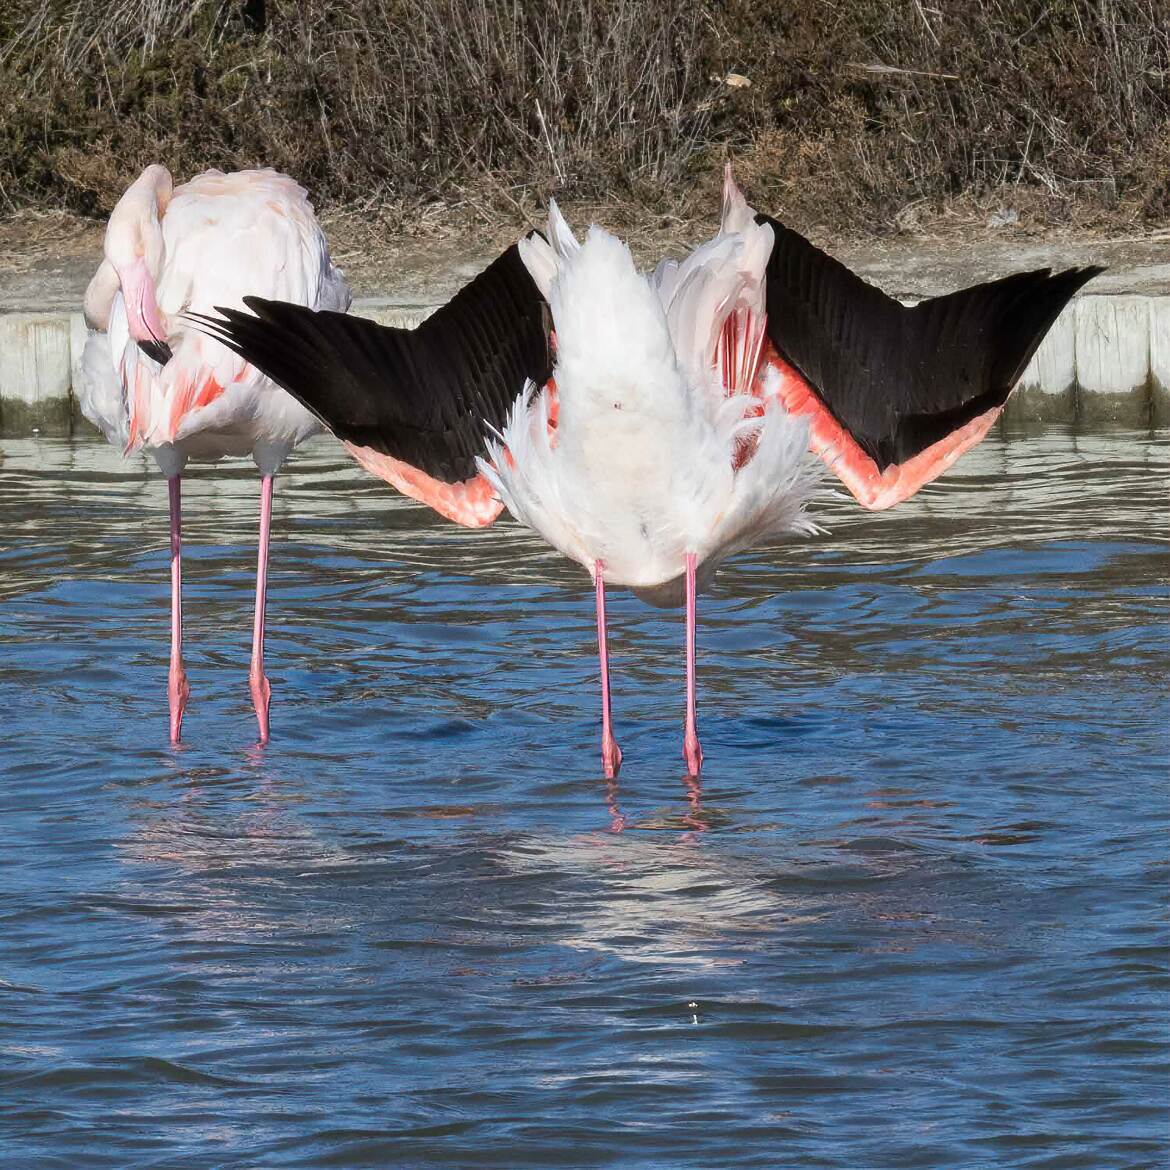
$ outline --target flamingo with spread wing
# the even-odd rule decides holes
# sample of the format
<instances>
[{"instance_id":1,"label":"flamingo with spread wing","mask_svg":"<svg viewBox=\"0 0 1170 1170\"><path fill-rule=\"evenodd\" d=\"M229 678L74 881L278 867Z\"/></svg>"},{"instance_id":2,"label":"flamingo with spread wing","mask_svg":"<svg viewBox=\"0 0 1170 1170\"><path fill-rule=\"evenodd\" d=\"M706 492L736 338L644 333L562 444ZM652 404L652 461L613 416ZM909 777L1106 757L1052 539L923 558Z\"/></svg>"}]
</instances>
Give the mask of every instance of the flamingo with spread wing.
<instances>
[{"instance_id":1,"label":"flamingo with spread wing","mask_svg":"<svg viewBox=\"0 0 1170 1170\"><path fill-rule=\"evenodd\" d=\"M85 293L85 318L91 330L83 355L80 402L84 415L127 453L147 449L168 481L171 535L172 631L169 692L171 742L178 742L189 690L182 659L181 559L181 474L188 461L252 455L263 479L250 686L262 743L268 740L271 687L264 670L264 628L269 538L274 476L292 449L321 428L316 415L238 354L184 322L184 311L208 310L214 305L242 305L244 295L260 293L312 310L345 311L351 300L345 281L331 263L326 242L305 191L288 176L266 169L225 174L211 170L176 188L166 167L152 164L125 192L108 220L102 263Z\"/></svg>"},{"instance_id":2,"label":"flamingo with spread wing","mask_svg":"<svg viewBox=\"0 0 1170 1170\"><path fill-rule=\"evenodd\" d=\"M665 261L650 278L640 275L623 243L595 226L580 244L553 204L546 236L529 233L416 330L403 330L256 297L198 319L201 326L310 406L367 469L457 522L477 526L493 522L502 505L590 573L595 583L602 690L602 762L609 777L621 763L610 714L603 586L628 585L653 604L686 605L686 705L683 754L692 776L701 768L695 693L696 597L728 554L760 542L813 529L803 509L812 485L808 451L821 458L867 508L885 508L914 494L986 434L1037 346L1067 301L1099 268L1020 273L905 308L786 227L749 207L727 171L720 232L681 261Z\"/></svg>"}]
</instances>

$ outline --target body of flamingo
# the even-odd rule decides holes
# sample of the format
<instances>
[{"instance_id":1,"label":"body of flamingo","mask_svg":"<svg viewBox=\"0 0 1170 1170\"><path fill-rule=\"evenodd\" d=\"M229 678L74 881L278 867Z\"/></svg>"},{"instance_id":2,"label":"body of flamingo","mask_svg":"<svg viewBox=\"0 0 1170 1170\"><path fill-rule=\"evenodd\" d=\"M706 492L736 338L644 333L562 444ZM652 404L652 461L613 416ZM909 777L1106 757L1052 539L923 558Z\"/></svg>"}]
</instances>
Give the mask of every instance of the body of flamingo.
<instances>
[{"instance_id":1,"label":"body of flamingo","mask_svg":"<svg viewBox=\"0 0 1170 1170\"><path fill-rule=\"evenodd\" d=\"M684 753L691 774L697 774L702 762L695 708L695 599L728 555L762 541L815 530L802 509L816 479L805 422L794 418L774 399L760 404L750 393L754 371L719 358L726 324L752 308L770 252L770 232L753 224L721 235L678 265L647 277L638 272L624 243L594 226L580 245L553 204L546 238L535 236L521 244L521 256L550 307L556 342L552 389L533 387L516 401L506 424L480 461L480 469L513 515L591 573L595 581L603 697L603 762L607 775L615 774L622 758L610 722L604 585L628 586L652 604L686 606L686 702ZM555 394L556 426L549 424Z\"/></svg>"},{"instance_id":2,"label":"body of flamingo","mask_svg":"<svg viewBox=\"0 0 1170 1170\"><path fill-rule=\"evenodd\" d=\"M685 605L687 678L684 754L691 775L702 765L695 713L695 599L727 555L762 541L813 529L803 509L813 484L808 458L819 456L867 508L884 508L911 496L986 434L1040 341L1068 300L1099 268L1020 273L905 308L780 223L750 209L727 171L720 232L680 261L664 261L650 278L638 274L623 244L595 227L580 245L553 206L546 236L530 232L415 331L401 330L252 297L198 323L311 407L366 468L460 524L491 524L502 506L591 573L595 584L602 691L602 762L611 777L622 762L610 719L604 584L625 584L656 605Z\"/></svg>"},{"instance_id":3,"label":"body of flamingo","mask_svg":"<svg viewBox=\"0 0 1170 1170\"><path fill-rule=\"evenodd\" d=\"M264 668L264 621L273 478L290 451L321 426L315 415L239 355L187 324L182 313L241 300L258 289L306 308L345 311L350 301L348 287L330 260L327 245L303 188L276 171L207 172L176 188L166 167L150 165L128 189L111 214L105 237L104 258L87 291L84 310L90 331L82 361L81 407L86 416L124 451L149 450L168 482L171 520L172 630L169 694L171 740L178 742L189 690L182 659L181 561L181 475L188 461L252 455L262 477L260 531L250 684L262 743L268 739L270 687Z\"/></svg>"}]
</instances>

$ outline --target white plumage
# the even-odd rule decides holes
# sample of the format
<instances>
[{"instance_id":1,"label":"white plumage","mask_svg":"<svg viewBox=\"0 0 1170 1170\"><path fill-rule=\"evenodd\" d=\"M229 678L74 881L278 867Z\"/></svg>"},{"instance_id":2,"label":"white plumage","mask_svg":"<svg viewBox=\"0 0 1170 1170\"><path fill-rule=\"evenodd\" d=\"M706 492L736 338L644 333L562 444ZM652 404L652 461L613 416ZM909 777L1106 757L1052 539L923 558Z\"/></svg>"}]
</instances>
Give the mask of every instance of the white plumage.
<instances>
[{"instance_id":1,"label":"white plumage","mask_svg":"<svg viewBox=\"0 0 1170 1170\"><path fill-rule=\"evenodd\" d=\"M254 295L321 309L347 310L351 296L342 275L331 263L326 242L305 191L289 177L267 169L226 174L211 169L176 189L167 168L153 164L124 192L107 225L103 261L85 293L85 316L91 329L81 362L80 402L84 415L125 452L148 449L169 481L172 565L172 631L169 693L171 741L178 742L189 690L182 662L180 474L189 459L207 460L251 454L262 475L260 535L250 685L262 742L268 740L270 690L263 653L268 543L274 475L292 449L322 426L306 408L221 343L186 325L185 312L210 313L218 306L243 308L243 297Z\"/></svg>"},{"instance_id":2,"label":"white plumage","mask_svg":"<svg viewBox=\"0 0 1170 1170\"><path fill-rule=\"evenodd\" d=\"M549 427L550 396L532 388L518 401L500 438L481 465L513 515L592 573L600 561L606 583L630 586L653 604L679 604L686 554L695 554L701 588L728 554L768 538L815 531L802 508L817 476L807 452L807 427L771 403L757 416L748 413L759 401L727 392L714 364L725 319L759 289L770 246L769 238L724 232L679 264L660 268L653 281L638 273L626 245L596 226L579 246L554 204L550 209L549 244L537 236L521 244L521 255L551 307L556 341L555 389L558 413L555 429ZM754 441L754 452L737 466L737 455Z\"/></svg>"},{"instance_id":3,"label":"white plumage","mask_svg":"<svg viewBox=\"0 0 1170 1170\"><path fill-rule=\"evenodd\" d=\"M347 310L351 298L342 274L332 266L325 239L304 190L289 177L269 169L227 174L211 170L170 191L170 173L157 166L149 168L127 192L112 215L107 231L106 257L87 294L86 311L92 330L82 359L81 410L114 444L151 449L166 475L179 472L186 461L252 454L263 474L273 474L292 448L322 427L307 409L220 343L187 326L180 315L188 311L211 312L216 305L241 307L245 294L284 300L318 309ZM119 266L127 254L147 257L157 305L173 355L163 366L144 353L131 333Z\"/></svg>"}]
</instances>

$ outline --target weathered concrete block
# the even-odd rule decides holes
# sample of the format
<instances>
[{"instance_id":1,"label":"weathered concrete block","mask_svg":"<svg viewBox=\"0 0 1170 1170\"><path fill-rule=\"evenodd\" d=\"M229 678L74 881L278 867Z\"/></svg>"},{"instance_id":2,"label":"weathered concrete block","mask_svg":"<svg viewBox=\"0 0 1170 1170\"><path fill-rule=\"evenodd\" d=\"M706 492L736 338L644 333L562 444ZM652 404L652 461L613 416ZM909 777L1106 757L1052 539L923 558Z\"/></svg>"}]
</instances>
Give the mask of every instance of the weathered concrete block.
<instances>
[{"instance_id":1,"label":"weathered concrete block","mask_svg":"<svg viewBox=\"0 0 1170 1170\"><path fill-rule=\"evenodd\" d=\"M1148 425L1150 420L1149 298L1129 295L1087 295L1076 299L1076 369L1078 385L1078 419L1087 422L1109 421L1135 425Z\"/></svg>"},{"instance_id":2,"label":"weathered concrete block","mask_svg":"<svg viewBox=\"0 0 1170 1170\"><path fill-rule=\"evenodd\" d=\"M14 313L0 315L0 430L9 435L29 434L33 429L68 433L70 418L70 389L72 380L70 323L68 317L58 313L32 314Z\"/></svg>"},{"instance_id":3,"label":"weathered concrete block","mask_svg":"<svg viewBox=\"0 0 1170 1170\"><path fill-rule=\"evenodd\" d=\"M1005 407L1004 415L1005 421L1072 422L1076 414L1076 392L1077 372L1075 350L1076 326L1076 311L1073 303L1063 311L1041 343Z\"/></svg>"},{"instance_id":4,"label":"weathered concrete block","mask_svg":"<svg viewBox=\"0 0 1170 1170\"><path fill-rule=\"evenodd\" d=\"M1132 295L1089 294L1078 298L1057 320L1024 373L1004 413L1007 426L1079 420L1088 423L1117 421L1132 425L1170 425L1170 298ZM71 413L78 418L75 388L87 332L80 312L0 313L0 431L20 436L38 428L44 433L69 434ZM352 312L386 325L414 328L438 306L369 297L355 303Z\"/></svg>"},{"instance_id":5,"label":"weathered concrete block","mask_svg":"<svg viewBox=\"0 0 1170 1170\"><path fill-rule=\"evenodd\" d=\"M70 335L70 366L72 394L70 399L73 420L82 419L85 426L89 426L81 415L78 395L81 384L81 361L89 331L86 325L83 312L76 312L69 315Z\"/></svg>"},{"instance_id":6,"label":"weathered concrete block","mask_svg":"<svg viewBox=\"0 0 1170 1170\"><path fill-rule=\"evenodd\" d=\"M1149 341L1150 385L1154 425L1170 425L1170 298L1151 298L1149 302Z\"/></svg>"}]
</instances>

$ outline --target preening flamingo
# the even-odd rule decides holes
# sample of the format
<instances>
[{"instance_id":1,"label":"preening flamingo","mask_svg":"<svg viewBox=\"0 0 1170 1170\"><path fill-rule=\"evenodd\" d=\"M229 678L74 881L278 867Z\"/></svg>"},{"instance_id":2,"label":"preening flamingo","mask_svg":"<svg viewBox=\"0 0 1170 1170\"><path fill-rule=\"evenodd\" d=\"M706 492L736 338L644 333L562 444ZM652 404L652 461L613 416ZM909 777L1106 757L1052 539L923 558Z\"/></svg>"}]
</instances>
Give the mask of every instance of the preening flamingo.
<instances>
[{"instance_id":1,"label":"preening flamingo","mask_svg":"<svg viewBox=\"0 0 1170 1170\"><path fill-rule=\"evenodd\" d=\"M200 324L314 410L366 468L460 524L491 524L501 505L590 572L595 584L602 691L602 763L608 777L622 762L610 715L604 585L627 584L653 604L685 604L687 686L683 753L692 776L702 765L695 709L695 599L728 554L764 540L812 529L803 508L813 483L805 450L821 457L866 508L885 508L911 495L985 435L1040 341L1072 294L1100 269L1022 273L904 308L792 231L749 207L727 171L721 231L680 262L665 261L650 279L637 274L625 245L595 226L580 245L553 204L546 237L531 232L414 332L248 296L246 313L228 307Z\"/></svg>"},{"instance_id":2,"label":"preening flamingo","mask_svg":"<svg viewBox=\"0 0 1170 1170\"><path fill-rule=\"evenodd\" d=\"M304 190L290 178L271 170L209 171L176 188L166 167L151 164L126 191L112 212L105 235L104 258L85 295L85 317L91 331L82 357L82 413L127 453L148 449L168 481L170 505L172 628L169 680L170 738L178 743L189 689L182 659L181 561L181 474L187 462L251 455L263 477L250 685L262 742L268 741L271 688L264 669L264 626L273 478L292 448L322 428L314 414L236 353L185 323L182 313L224 304L241 305L244 295L257 292L314 310L347 310L351 295L339 271L332 266L325 239Z\"/></svg>"}]
</instances>

